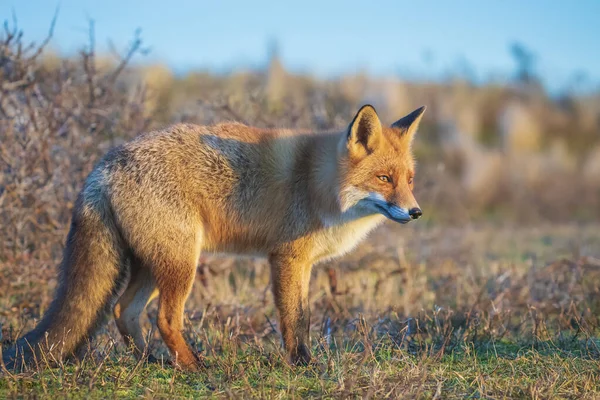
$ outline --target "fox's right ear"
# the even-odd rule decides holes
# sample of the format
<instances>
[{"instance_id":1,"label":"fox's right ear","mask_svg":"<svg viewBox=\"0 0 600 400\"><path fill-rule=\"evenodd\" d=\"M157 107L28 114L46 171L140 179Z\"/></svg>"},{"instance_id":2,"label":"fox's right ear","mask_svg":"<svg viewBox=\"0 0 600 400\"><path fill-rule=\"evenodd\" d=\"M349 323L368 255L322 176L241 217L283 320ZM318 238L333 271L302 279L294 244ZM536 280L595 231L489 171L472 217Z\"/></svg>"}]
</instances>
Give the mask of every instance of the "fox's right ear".
<instances>
[{"instance_id":1,"label":"fox's right ear","mask_svg":"<svg viewBox=\"0 0 600 400\"><path fill-rule=\"evenodd\" d=\"M348 130L347 145L348 153L353 157L358 158L362 158L373 152L380 142L382 134L382 126L378 116L373 106L369 105L364 105L357 113L350 125Z\"/></svg>"},{"instance_id":2,"label":"fox's right ear","mask_svg":"<svg viewBox=\"0 0 600 400\"><path fill-rule=\"evenodd\" d=\"M426 108L424 105L392 124L392 128L400 130L401 134L408 136L411 142L416 132Z\"/></svg>"}]
</instances>

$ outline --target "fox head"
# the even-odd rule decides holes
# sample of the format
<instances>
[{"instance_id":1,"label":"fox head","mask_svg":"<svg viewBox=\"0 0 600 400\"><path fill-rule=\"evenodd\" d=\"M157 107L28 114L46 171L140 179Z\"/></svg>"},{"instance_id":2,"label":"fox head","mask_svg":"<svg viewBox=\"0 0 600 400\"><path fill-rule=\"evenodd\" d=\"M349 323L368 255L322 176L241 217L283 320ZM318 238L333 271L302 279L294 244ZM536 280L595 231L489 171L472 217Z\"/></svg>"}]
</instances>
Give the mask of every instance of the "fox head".
<instances>
[{"instance_id":1,"label":"fox head","mask_svg":"<svg viewBox=\"0 0 600 400\"><path fill-rule=\"evenodd\" d=\"M338 147L338 157L341 171L339 201L343 213L353 208L368 213L379 213L396 222L406 223L421 216L422 212L412 192L415 175L415 164L411 148L413 139L425 109L421 107L389 126L383 126L374 108L367 104L358 111Z\"/></svg>"}]
</instances>

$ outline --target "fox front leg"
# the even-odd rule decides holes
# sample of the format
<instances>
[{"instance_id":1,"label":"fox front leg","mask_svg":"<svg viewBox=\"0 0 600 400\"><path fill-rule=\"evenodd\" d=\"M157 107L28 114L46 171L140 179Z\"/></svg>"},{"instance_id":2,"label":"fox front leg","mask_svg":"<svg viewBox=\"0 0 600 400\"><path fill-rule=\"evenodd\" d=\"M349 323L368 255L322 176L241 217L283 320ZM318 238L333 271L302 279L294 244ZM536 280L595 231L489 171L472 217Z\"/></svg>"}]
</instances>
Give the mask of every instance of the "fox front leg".
<instances>
[{"instance_id":1,"label":"fox front leg","mask_svg":"<svg viewBox=\"0 0 600 400\"><path fill-rule=\"evenodd\" d=\"M300 262L294 257L271 256L270 261L271 265L272 285L276 307L279 313L281 331L285 348L292 363L296 365L307 365L311 360L309 330L310 328L310 314L308 296L311 271L312 265L307 262Z\"/></svg>"}]
</instances>

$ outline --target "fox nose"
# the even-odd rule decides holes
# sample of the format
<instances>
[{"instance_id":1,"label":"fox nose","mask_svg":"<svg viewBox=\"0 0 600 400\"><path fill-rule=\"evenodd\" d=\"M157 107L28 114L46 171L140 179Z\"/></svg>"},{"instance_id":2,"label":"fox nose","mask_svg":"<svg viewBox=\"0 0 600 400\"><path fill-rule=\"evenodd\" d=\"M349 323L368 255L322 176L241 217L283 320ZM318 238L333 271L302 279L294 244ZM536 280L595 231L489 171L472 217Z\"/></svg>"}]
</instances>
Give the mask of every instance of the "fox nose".
<instances>
[{"instance_id":1,"label":"fox nose","mask_svg":"<svg viewBox=\"0 0 600 400\"><path fill-rule=\"evenodd\" d=\"M412 219L415 220L421 217L422 215L422 210L419 208L411 208L413 209L409 210L409 214Z\"/></svg>"}]
</instances>

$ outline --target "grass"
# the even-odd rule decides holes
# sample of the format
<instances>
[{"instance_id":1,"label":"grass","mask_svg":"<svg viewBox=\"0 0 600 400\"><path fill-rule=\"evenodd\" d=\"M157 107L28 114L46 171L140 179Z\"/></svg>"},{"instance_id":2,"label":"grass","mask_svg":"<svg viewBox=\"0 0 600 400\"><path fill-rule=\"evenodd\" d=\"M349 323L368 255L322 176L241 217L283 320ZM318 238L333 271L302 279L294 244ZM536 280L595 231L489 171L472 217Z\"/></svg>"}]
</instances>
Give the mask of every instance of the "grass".
<instances>
[{"instance_id":1,"label":"grass","mask_svg":"<svg viewBox=\"0 0 600 400\"><path fill-rule=\"evenodd\" d=\"M206 396L260 398L348 397L477 398L591 398L600 395L600 383L597 378L600 365L598 360L559 351L541 351L531 347L523 347L510 343L496 343L481 352L468 347L439 356L427 354L414 354L390 344L380 346L371 352L335 351L318 347L314 349L319 362L311 367L290 368L279 353L264 353L251 345L234 352L226 351L215 356L209 355L206 359L206 371L201 373L186 373L157 364L139 365L129 357L91 361L55 369L46 369L2 380L0 384L0 395L4 398L26 394L32 396L50 396L63 395L74 398L144 397L149 398L189 398Z\"/></svg>"},{"instance_id":2,"label":"grass","mask_svg":"<svg viewBox=\"0 0 600 400\"><path fill-rule=\"evenodd\" d=\"M238 398L337 398L360 397L383 398L600 398L600 313L600 261L597 257L600 240L598 226L553 225L525 228L491 226L443 227L424 224L404 228L389 224L375 232L371 238L348 257L314 269L311 289L313 366L290 368L281 349L276 315L269 289L268 267L262 259L208 256L199 267L197 283L187 304L186 335L192 346L204 354L206 367L201 373L186 373L167 364L168 355L155 329L148 333L153 353L165 362L157 364L138 363L122 342L112 321L102 330L83 360L50 367L43 361L20 373L4 373L0 382L0 397L139 398L195 398L199 397ZM53 269L29 266L19 277L5 273L0 281L7 294L0 301L5 344L32 327L50 300ZM147 313L146 329L156 317L156 306L152 303ZM31 298L40 299L40 304L32 304Z\"/></svg>"}]
</instances>

